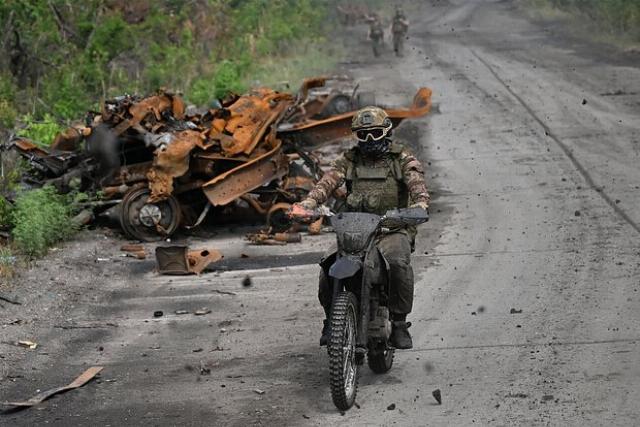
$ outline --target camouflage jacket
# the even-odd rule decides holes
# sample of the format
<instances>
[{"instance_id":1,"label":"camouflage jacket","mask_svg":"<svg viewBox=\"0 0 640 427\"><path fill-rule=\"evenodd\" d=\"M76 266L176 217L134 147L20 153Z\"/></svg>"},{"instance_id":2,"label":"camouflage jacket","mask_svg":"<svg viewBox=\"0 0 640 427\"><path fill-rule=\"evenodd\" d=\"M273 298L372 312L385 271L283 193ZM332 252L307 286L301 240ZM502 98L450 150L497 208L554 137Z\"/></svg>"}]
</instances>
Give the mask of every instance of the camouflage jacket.
<instances>
[{"instance_id":1,"label":"camouflage jacket","mask_svg":"<svg viewBox=\"0 0 640 427\"><path fill-rule=\"evenodd\" d=\"M422 204L428 206L430 199L424 177L424 170L422 164L410 151L400 144L393 143L389 152L386 156L387 159L393 157L399 165L401 180L408 193L408 204ZM313 190L308 194L307 199L313 200L319 205L325 203L332 193L346 182L348 176L357 164L362 162L362 158L358 153L358 148L356 147L336 159L330 170L324 174ZM351 190L347 188L348 193Z\"/></svg>"}]
</instances>

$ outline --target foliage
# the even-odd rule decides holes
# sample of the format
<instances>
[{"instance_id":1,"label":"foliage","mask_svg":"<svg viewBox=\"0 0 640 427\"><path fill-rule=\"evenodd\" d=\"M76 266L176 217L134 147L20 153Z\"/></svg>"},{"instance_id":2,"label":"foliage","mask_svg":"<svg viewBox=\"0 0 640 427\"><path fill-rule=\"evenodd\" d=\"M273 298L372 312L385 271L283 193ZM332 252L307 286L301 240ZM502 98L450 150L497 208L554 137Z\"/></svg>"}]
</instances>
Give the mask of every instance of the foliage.
<instances>
[{"instance_id":1,"label":"foliage","mask_svg":"<svg viewBox=\"0 0 640 427\"><path fill-rule=\"evenodd\" d=\"M29 112L32 121L68 121L80 118L87 109L96 108L100 100L127 92L149 93L163 87L183 93L189 101L205 104L232 91L242 91L253 81L265 62L286 58L301 46L311 46L317 43L327 31L328 15L336 0L140 0L133 2L123 0L70 2L66 0L6 0L0 3L0 26L6 35L0 38L0 50L10 54L0 57L0 125L11 126L17 117L11 115L12 107L18 111L18 117Z\"/></svg>"},{"instance_id":2,"label":"foliage","mask_svg":"<svg viewBox=\"0 0 640 427\"><path fill-rule=\"evenodd\" d=\"M529 0L528 3L539 8L551 8L569 13L570 15L582 17L611 35L624 36L628 37L636 41L640 41L640 0Z\"/></svg>"},{"instance_id":3,"label":"foliage","mask_svg":"<svg viewBox=\"0 0 640 427\"><path fill-rule=\"evenodd\" d=\"M19 250L28 256L42 256L51 245L72 235L77 229L72 220L72 208L65 196L58 194L54 188L49 185L39 189L24 192L17 197L12 214L14 244Z\"/></svg>"},{"instance_id":4,"label":"foliage","mask_svg":"<svg viewBox=\"0 0 640 427\"><path fill-rule=\"evenodd\" d=\"M11 221L12 205L4 197L0 195L0 228L6 228L11 225Z\"/></svg>"},{"instance_id":5,"label":"foliage","mask_svg":"<svg viewBox=\"0 0 640 427\"><path fill-rule=\"evenodd\" d=\"M29 139L38 144L50 145L53 141L55 137L64 127L58 124L50 114L45 114L42 120L38 121L34 120L30 114L26 114L21 120L24 123L24 127L17 132L18 135Z\"/></svg>"},{"instance_id":6,"label":"foliage","mask_svg":"<svg viewBox=\"0 0 640 427\"><path fill-rule=\"evenodd\" d=\"M13 278L15 274L15 268L17 261L17 257L13 253L10 247L0 245L0 282L4 282L5 280Z\"/></svg>"}]
</instances>

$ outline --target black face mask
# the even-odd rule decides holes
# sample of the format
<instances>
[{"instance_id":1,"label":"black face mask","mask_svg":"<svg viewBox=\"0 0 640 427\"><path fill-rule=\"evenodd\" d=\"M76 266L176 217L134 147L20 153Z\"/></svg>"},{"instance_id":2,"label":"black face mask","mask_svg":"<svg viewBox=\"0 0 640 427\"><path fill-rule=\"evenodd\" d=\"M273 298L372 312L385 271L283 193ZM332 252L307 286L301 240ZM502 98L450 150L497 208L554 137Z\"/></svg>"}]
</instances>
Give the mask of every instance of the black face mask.
<instances>
[{"instance_id":1,"label":"black face mask","mask_svg":"<svg viewBox=\"0 0 640 427\"><path fill-rule=\"evenodd\" d=\"M361 152L365 155L371 157L381 157L389 151L390 145L390 141L388 138L384 138L378 141L359 141L358 146Z\"/></svg>"}]
</instances>

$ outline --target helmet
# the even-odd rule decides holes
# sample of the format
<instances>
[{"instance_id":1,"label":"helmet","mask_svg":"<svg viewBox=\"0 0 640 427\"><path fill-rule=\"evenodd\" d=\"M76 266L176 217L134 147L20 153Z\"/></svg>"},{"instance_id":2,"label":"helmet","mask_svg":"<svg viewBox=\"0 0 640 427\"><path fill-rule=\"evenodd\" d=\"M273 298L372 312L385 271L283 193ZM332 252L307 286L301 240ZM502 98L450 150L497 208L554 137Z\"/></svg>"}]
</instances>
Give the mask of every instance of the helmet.
<instances>
[{"instance_id":1,"label":"helmet","mask_svg":"<svg viewBox=\"0 0 640 427\"><path fill-rule=\"evenodd\" d=\"M378 156L387 152L390 145L389 134L392 127L392 123L387 114L383 109L373 106L369 106L358 111L353 118L351 128L359 142L358 146L364 153L373 156Z\"/></svg>"},{"instance_id":2,"label":"helmet","mask_svg":"<svg viewBox=\"0 0 640 427\"><path fill-rule=\"evenodd\" d=\"M361 129L374 128L378 127L391 129L392 123L387 114L383 109L375 106L368 106L357 111L352 120L351 130L354 132Z\"/></svg>"}]
</instances>

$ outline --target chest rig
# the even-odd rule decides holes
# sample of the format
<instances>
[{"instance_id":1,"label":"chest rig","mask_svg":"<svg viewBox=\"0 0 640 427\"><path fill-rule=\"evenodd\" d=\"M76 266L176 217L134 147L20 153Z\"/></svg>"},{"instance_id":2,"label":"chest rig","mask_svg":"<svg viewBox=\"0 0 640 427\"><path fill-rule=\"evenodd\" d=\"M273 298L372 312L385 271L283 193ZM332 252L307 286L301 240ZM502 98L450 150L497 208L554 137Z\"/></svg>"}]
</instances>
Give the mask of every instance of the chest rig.
<instances>
[{"instance_id":1,"label":"chest rig","mask_svg":"<svg viewBox=\"0 0 640 427\"><path fill-rule=\"evenodd\" d=\"M345 154L346 159L350 161L345 178L348 195L346 203L348 211L355 212L363 212L383 215L390 209L408 207L408 191L404 183L400 160L400 155L403 146L392 144L387 154L378 159L371 159L361 155L357 148Z\"/></svg>"}]
</instances>

